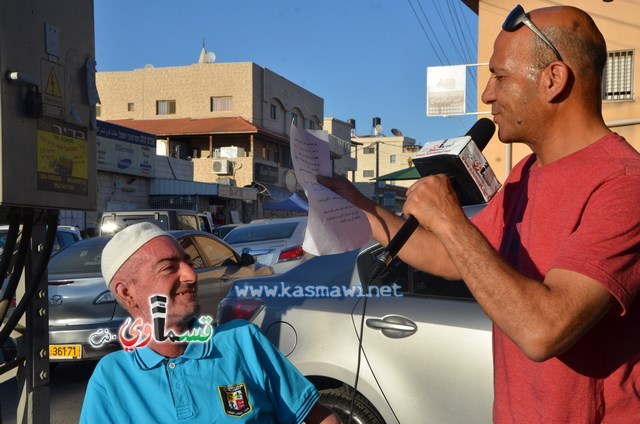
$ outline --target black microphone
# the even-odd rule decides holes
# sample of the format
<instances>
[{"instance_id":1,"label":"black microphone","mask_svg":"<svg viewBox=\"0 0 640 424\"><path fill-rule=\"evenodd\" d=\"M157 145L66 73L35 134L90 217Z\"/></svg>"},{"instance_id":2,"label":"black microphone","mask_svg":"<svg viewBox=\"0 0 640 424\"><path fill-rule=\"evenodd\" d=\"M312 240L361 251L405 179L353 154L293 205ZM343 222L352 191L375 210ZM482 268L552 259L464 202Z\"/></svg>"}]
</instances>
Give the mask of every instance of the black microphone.
<instances>
[{"instance_id":1,"label":"black microphone","mask_svg":"<svg viewBox=\"0 0 640 424\"><path fill-rule=\"evenodd\" d=\"M446 174L451 180L457 195L462 205L485 203L499 189L500 185L481 152L491 139L495 131L495 125L489 118L482 118L475 123L463 137L427 143L413 159L418 171L422 177L438 174ZM397 255L399 251L419 225L418 219L410 215L407 220L378 257L369 276L369 282L377 278Z\"/></svg>"}]
</instances>

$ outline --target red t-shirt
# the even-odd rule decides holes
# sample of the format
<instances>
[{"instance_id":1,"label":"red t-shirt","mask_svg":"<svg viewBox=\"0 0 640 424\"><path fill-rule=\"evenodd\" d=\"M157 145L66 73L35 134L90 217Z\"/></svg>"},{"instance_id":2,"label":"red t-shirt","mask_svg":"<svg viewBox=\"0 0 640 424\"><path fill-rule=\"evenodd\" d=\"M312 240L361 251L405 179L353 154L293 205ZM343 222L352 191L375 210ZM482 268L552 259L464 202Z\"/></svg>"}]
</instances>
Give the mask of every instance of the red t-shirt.
<instances>
[{"instance_id":1,"label":"red t-shirt","mask_svg":"<svg viewBox=\"0 0 640 424\"><path fill-rule=\"evenodd\" d=\"M640 155L618 134L610 134L590 146L552 163L538 168L534 155L527 157L514 168L501 190L483 211L474 217L473 221L505 260L526 276L542 281L550 268L571 270L597 280L610 291L617 301L606 316L568 351L557 357L538 363L530 360L495 325L493 339L495 388L494 423L613 423L640 423L640 296L636 296L640 288Z\"/></svg>"}]
</instances>

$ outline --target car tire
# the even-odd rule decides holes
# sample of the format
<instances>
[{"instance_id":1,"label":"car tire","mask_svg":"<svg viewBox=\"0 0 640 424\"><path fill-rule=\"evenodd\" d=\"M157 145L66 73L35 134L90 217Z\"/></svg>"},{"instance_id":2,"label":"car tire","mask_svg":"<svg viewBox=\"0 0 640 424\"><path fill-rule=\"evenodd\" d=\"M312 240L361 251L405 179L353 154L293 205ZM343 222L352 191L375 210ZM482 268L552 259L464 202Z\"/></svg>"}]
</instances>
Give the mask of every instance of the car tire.
<instances>
[{"instance_id":1,"label":"car tire","mask_svg":"<svg viewBox=\"0 0 640 424\"><path fill-rule=\"evenodd\" d=\"M321 390L319 402L324 406L330 409L337 414L343 424L349 423L349 418L353 394L353 388L342 387L337 389L329 389ZM359 393L356 393L355 400L353 403L353 413L351 419L351 423L356 424L386 424L380 416L371 403Z\"/></svg>"}]
</instances>

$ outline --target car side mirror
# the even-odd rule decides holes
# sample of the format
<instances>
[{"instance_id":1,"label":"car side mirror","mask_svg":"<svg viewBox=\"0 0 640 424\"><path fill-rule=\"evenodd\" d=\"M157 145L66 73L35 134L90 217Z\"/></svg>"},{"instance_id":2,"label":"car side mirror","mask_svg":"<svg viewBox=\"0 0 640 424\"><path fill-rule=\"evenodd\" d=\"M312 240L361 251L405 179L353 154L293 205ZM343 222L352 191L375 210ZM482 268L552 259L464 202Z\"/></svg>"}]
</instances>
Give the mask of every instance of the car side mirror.
<instances>
[{"instance_id":1,"label":"car side mirror","mask_svg":"<svg viewBox=\"0 0 640 424\"><path fill-rule=\"evenodd\" d=\"M247 253L241 253L240 262L240 263L242 266L246 266L251 265L255 263L255 259L251 254Z\"/></svg>"}]
</instances>

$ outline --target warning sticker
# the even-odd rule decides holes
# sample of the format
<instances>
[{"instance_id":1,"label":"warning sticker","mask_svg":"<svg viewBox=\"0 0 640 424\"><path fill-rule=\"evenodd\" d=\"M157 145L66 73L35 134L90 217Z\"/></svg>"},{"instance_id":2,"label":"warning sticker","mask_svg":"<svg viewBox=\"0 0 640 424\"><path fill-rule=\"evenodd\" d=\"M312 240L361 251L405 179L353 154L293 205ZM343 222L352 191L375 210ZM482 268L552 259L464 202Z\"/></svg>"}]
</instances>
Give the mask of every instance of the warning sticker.
<instances>
[{"instance_id":1,"label":"warning sticker","mask_svg":"<svg viewBox=\"0 0 640 424\"><path fill-rule=\"evenodd\" d=\"M88 191L88 155L87 128L73 125L63 122L53 120L41 119L38 123L37 158L38 180L38 190L86 195Z\"/></svg>"},{"instance_id":2,"label":"warning sticker","mask_svg":"<svg viewBox=\"0 0 640 424\"><path fill-rule=\"evenodd\" d=\"M65 109L64 88L65 79L64 68L62 65L44 60L41 60L41 67L42 94L43 104L43 111L45 116L62 119L65 119Z\"/></svg>"},{"instance_id":3,"label":"warning sticker","mask_svg":"<svg viewBox=\"0 0 640 424\"><path fill-rule=\"evenodd\" d=\"M54 68L52 67L49 74L45 88L44 93L51 96L62 98L62 94L56 73Z\"/></svg>"}]
</instances>

